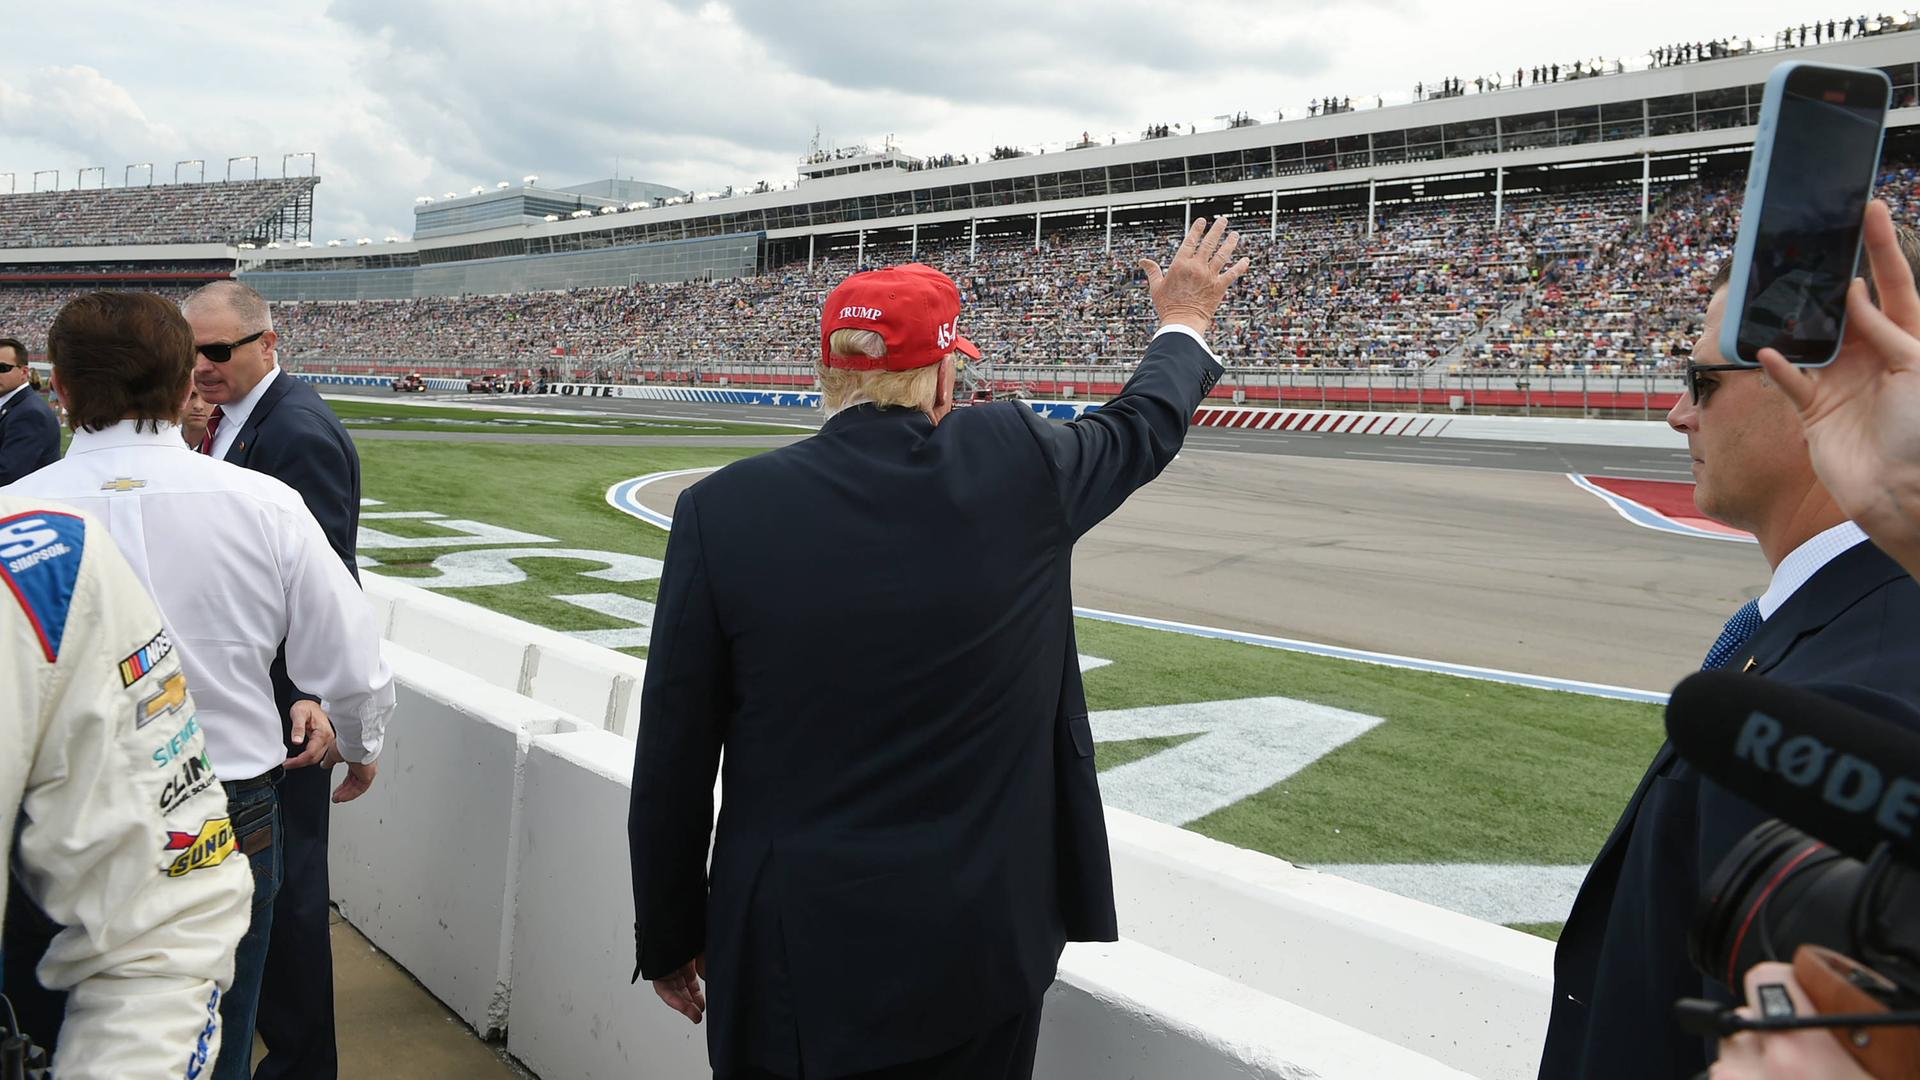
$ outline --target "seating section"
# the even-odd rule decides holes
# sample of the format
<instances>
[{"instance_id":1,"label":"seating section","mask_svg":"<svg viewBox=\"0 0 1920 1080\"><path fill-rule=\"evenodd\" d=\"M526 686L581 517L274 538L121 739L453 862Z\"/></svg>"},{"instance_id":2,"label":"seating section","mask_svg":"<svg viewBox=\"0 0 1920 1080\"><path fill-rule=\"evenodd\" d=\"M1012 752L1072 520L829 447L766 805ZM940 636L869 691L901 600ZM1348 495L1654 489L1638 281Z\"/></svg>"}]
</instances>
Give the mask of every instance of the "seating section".
<instances>
[{"instance_id":1,"label":"seating section","mask_svg":"<svg viewBox=\"0 0 1920 1080\"><path fill-rule=\"evenodd\" d=\"M273 227L283 207L311 191L317 180L311 177L23 193L0 196L0 249L94 246L229 243L279 238Z\"/></svg>"},{"instance_id":2,"label":"seating section","mask_svg":"<svg viewBox=\"0 0 1920 1080\"><path fill-rule=\"evenodd\" d=\"M1369 231L1364 205L1282 213L1276 230L1263 217L1240 221L1253 269L1219 315L1213 343L1230 364L1259 367L1666 370L1682 365L1701 324L1707 280L1730 254L1744 180L1738 175L1654 186L1644 224L1638 182L1569 190L1508 192L1496 227L1493 198L1483 195L1381 205ZM316 369L379 370L382 365L521 369L548 366L597 381L630 381L671 371L744 374L773 363L802 370L816 358L818 313L826 291L856 267L855 248L842 242L809 268L803 261L744 279L516 294L385 301L302 301L274 305L285 358ZM1116 368L1130 367L1154 316L1137 262L1169 257L1179 226L1169 223L1116 227L1111 238L1098 226L1029 234L931 240L914 249L898 240L866 243L856 257L868 268L917 259L952 273L964 293L963 330L992 361ZM55 311L78 287L0 286L0 335L21 336L37 348ZM1920 172L1900 166L1883 175L1881 189L1901 221L1920 215Z\"/></svg>"}]
</instances>

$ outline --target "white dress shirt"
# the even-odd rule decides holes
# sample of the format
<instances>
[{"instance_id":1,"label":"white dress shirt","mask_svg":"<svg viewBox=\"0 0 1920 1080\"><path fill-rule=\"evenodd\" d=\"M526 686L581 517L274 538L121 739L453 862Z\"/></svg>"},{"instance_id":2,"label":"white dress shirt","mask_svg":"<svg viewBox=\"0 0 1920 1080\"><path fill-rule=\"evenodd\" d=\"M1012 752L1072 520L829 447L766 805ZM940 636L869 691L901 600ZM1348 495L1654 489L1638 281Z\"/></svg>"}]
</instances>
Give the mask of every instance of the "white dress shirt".
<instances>
[{"instance_id":1,"label":"white dress shirt","mask_svg":"<svg viewBox=\"0 0 1920 1080\"><path fill-rule=\"evenodd\" d=\"M222 418L220 426L211 449L211 457L224 460L259 401L269 387L281 373L277 365L270 369L255 387L239 401L220 406Z\"/></svg>"},{"instance_id":2,"label":"white dress shirt","mask_svg":"<svg viewBox=\"0 0 1920 1080\"><path fill-rule=\"evenodd\" d=\"M1756 602L1762 620L1768 619L1784 605L1790 597L1816 573L1835 558L1868 539L1865 533L1854 522L1846 521L1814 536L1795 549L1776 567L1768 588Z\"/></svg>"},{"instance_id":3,"label":"white dress shirt","mask_svg":"<svg viewBox=\"0 0 1920 1080\"><path fill-rule=\"evenodd\" d=\"M0 408L4 408L6 404L19 394L27 389L30 383L22 383L21 386L15 388L15 390L0 395Z\"/></svg>"},{"instance_id":4,"label":"white dress shirt","mask_svg":"<svg viewBox=\"0 0 1920 1080\"><path fill-rule=\"evenodd\" d=\"M367 762L377 757L396 697L371 608L297 493L277 479L192 452L172 423L137 432L133 421L124 421L99 432L76 431L66 458L2 489L8 494L60 500L100 519L156 602L172 643L179 651L217 776L224 781L252 779L283 763L286 754L268 669L285 641L288 675L297 687L321 697L338 734L338 748L346 761Z\"/></svg>"}]
</instances>

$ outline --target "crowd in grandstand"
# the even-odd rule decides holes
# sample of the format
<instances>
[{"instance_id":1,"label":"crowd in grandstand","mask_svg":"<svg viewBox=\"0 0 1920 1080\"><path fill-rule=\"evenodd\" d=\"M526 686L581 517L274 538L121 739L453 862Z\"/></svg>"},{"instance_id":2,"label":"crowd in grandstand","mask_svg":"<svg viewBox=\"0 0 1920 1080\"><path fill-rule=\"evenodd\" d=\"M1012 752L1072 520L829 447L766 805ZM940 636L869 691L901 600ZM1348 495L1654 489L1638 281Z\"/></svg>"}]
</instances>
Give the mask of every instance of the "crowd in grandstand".
<instances>
[{"instance_id":1,"label":"crowd in grandstand","mask_svg":"<svg viewBox=\"0 0 1920 1080\"><path fill-rule=\"evenodd\" d=\"M282 208L315 182L309 177L226 182L21 193L0 196L0 249L186 243L231 243L269 237Z\"/></svg>"},{"instance_id":2,"label":"crowd in grandstand","mask_svg":"<svg viewBox=\"0 0 1920 1080\"><path fill-rule=\"evenodd\" d=\"M1262 219L1243 222L1254 269L1218 321L1217 346L1231 363L1256 366L1416 367L1437 361L1451 366L1576 368L1621 364L1672 367L1697 333L1701 284L1730 250L1740 182L1680 184L1657 194L1653 219L1640 225L1638 184L1550 194L1510 192L1497 230L1489 197L1380 206L1370 233L1362 206L1286 213L1271 239ZM524 368L564 354L572 367L617 354L620 376L693 361L719 368L812 361L818 305L827 289L854 268L851 251L744 279L505 295L275 304L286 354L299 364L394 358ZM1030 236L923 243L867 243L861 253L867 267L920 259L952 273L966 294L969 336L995 361L1099 366L1131 364L1152 316L1134 267L1142 256L1163 257L1173 229L1146 225L1115 229L1110 252L1104 229L1056 232L1034 245ZM71 287L35 286L0 290L0 326L37 342ZM1884 189L1903 215L1914 210L1915 172L1890 172Z\"/></svg>"}]
</instances>

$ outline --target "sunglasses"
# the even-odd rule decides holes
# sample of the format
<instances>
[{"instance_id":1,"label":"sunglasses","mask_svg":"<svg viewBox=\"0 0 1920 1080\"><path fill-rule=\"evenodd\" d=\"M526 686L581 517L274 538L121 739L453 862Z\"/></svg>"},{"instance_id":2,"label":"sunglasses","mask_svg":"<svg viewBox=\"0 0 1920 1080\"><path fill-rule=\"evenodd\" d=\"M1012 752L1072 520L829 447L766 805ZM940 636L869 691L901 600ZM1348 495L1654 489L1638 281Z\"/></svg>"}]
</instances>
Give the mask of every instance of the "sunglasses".
<instances>
[{"instance_id":1,"label":"sunglasses","mask_svg":"<svg viewBox=\"0 0 1920 1080\"><path fill-rule=\"evenodd\" d=\"M1726 363L1714 364L1700 364L1688 363L1686 370L1686 383L1693 404L1697 407L1704 406L1718 384L1714 381L1701 379L1701 375L1725 372L1752 371L1761 369L1746 365Z\"/></svg>"},{"instance_id":2,"label":"sunglasses","mask_svg":"<svg viewBox=\"0 0 1920 1080\"><path fill-rule=\"evenodd\" d=\"M225 363L229 361L235 349L258 340L269 331L263 330L230 343L211 343L196 346L197 352L213 363Z\"/></svg>"},{"instance_id":3,"label":"sunglasses","mask_svg":"<svg viewBox=\"0 0 1920 1080\"><path fill-rule=\"evenodd\" d=\"M0 372L4 372L16 370L25 370L30 366L26 363L0 363Z\"/></svg>"}]
</instances>

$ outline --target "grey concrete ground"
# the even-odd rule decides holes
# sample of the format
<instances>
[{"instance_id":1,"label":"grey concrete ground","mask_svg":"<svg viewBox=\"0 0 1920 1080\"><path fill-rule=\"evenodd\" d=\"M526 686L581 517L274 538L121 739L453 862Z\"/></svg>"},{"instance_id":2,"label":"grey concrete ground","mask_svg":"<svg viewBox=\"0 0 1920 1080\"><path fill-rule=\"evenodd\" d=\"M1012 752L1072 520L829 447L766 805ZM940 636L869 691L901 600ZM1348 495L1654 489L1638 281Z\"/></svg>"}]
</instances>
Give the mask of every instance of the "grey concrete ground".
<instances>
[{"instance_id":1,"label":"grey concrete ground","mask_svg":"<svg viewBox=\"0 0 1920 1080\"><path fill-rule=\"evenodd\" d=\"M1562 475L1563 468L1530 468L1523 457L1475 457L1463 464L1329 457L1323 443L1295 441L1301 454L1186 451L1162 476L1081 541L1075 552L1075 601L1082 606L1423 658L1662 691L1693 669L1731 611L1763 589L1769 572L1756 546L1658 533L1633 525ZM678 491L699 478L684 477L644 489L646 504L669 514ZM1247 442L1282 439L1248 432Z\"/></svg>"}]
</instances>

